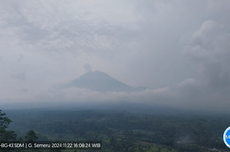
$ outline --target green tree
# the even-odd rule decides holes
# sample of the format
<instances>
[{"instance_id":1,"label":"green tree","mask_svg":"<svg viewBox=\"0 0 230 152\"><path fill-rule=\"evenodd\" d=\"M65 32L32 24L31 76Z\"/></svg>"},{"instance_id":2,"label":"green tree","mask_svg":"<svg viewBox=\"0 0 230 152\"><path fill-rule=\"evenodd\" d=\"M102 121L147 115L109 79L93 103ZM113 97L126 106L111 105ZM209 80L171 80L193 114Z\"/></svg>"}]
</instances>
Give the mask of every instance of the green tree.
<instances>
[{"instance_id":1,"label":"green tree","mask_svg":"<svg viewBox=\"0 0 230 152\"><path fill-rule=\"evenodd\" d=\"M26 141L32 142L36 141L38 137L37 137L36 133L32 130L31 130L28 132L27 133L25 137Z\"/></svg>"},{"instance_id":2,"label":"green tree","mask_svg":"<svg viewBox=\"0 0 230 152\"><path fill-rule=\"evenodd\" d=\"M7 117L5 115L7 114L3 113L2 114L2 110L0 110L0 141L11 141L16 140L16 135L14 131L9 131L7 130L8 126L12 121Z\"/></svg>"}]
</instances>

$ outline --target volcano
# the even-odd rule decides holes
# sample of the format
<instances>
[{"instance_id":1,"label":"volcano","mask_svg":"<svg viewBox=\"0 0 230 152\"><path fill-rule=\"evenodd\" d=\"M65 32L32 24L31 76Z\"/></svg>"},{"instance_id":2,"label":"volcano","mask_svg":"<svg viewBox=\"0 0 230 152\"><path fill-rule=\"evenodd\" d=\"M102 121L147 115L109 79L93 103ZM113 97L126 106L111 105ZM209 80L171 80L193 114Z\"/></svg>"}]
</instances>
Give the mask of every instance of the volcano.
<instances>
[{"instance_id":1,"label":"volcano","mask_svg":"<svg viewBox=\"0 0 230 152\"><path fill-rule=\"evenodd\" d=\"M111 91L114 92L125 92L142 91L148 88L144 87L142 87L134 88L117 80L109 75L103 72L99 71L95 71L93 72L88 72L78 78L73 80L65 85L63 86L66 88L75 87L80 88L84 88L89 89L94 91L105 92Z\"/></svg>"}]
</instances>

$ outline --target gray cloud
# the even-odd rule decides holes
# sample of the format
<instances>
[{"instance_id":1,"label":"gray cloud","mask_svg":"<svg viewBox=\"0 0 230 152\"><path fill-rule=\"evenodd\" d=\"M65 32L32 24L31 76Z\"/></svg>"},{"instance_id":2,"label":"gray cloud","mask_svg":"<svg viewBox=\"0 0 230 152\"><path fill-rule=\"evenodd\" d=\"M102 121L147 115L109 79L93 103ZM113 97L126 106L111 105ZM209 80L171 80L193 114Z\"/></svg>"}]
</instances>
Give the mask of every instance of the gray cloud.
<instances>
[{"instance_id":1,"label":"gray cloud","mask_svg":"<svg viewBox=\"0 0 230 152\"><path fill-rule=\"evenodd\" d=\"M86 72L92 72L92 68L91 67L87 62L84 66Z\"/></svg>"},{"instance_id":2,"label":"gray cloud","mask_svg":"<svg viewBox=\"0 0 230 152\"><path fill-rule=\"evenodd\" d=\"M228 1L134 1L130 2L120 1L93 1L89 3L85 1L55 1L50 0L44 1L31 1L23 0L19 2L14 0L0 2L0 54L1 58L0 67L0 84L5 89L0 89L0 99L2 103L8 99L13 102L29 101L33 102L46 101L64 101L78 102L91 100L109 102L122 101L148 103L156 103L168 106L191 109L218 111L228 111L230 84L230 50L230 37L229 33L230 21L228 14L230 14L230 6ZM83 89L73 88L61 90L54 88L54 84L64 83L77 78L87 71L91 71L90 65L84 63L90 63L94 69L100 70L125 83L134 87L145 86L153 89L140 92L125 93L121 92L112 92L102 93ZM85 69L81 66L85 64ZM26 91L21 90L26 87Z\"/></svg>"},{"instance_id":3,"label":"gray cloud","mask_svg":"<svg viewBox=\"0 0 230 152\"><path fill-rule=\"evenodd\" d=\"M200 29L195 32L192 36L192 44L187 46L184 50L184 53L189 56L190 60L195 60L199 67L199 71L202 79L203 81L207 81L208 84L213 87L224 87L224 86L228 87L230 83L230 70L228 65L230 64L230 55L229 48L230 46L228 42L230 41L230 35L228 31L228 28L223 25L216 23L218 22L208 20L208 21L203 22L203 23Z\"/></svg>"},{"instance_id":4,"label":"gray cloud","mask_svg":"<svg viewBox=\"0 0 230 152\"><path fill-rule=\"evenodd\" d=\"M23 55L21 53L18 57L18 62L21 62L23 59Z\"/></svg>"},{"instance_id":5,"label":"gray cloud","mask_svg":"<svg viewBox=\"0 0 230 152\"><path fill-rule=\"evenodd\" d=\"M12 78L24 81L26 80L26 77L25 72L20 73L12 74Z\"/></svg>"}]
</instances>

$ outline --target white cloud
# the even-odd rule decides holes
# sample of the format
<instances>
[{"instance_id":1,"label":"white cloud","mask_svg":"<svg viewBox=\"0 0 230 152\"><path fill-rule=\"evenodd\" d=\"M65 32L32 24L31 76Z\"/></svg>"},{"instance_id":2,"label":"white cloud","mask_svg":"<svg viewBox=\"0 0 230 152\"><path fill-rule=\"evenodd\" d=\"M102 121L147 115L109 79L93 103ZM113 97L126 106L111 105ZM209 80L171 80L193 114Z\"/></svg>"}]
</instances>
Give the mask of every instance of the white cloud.
<instances>
[{"instance_id":1,"label":"white cloud","mask_svg":"<svg viewBox=\"0 0 230 152\"><path fill-rule=\"evenodd\" d=\"M192 85L197 81L195 80L190 78L188 79L187 79L183 81L178 84L179 87L183 87L188 85Z\"/></svg>"}]
</instances>

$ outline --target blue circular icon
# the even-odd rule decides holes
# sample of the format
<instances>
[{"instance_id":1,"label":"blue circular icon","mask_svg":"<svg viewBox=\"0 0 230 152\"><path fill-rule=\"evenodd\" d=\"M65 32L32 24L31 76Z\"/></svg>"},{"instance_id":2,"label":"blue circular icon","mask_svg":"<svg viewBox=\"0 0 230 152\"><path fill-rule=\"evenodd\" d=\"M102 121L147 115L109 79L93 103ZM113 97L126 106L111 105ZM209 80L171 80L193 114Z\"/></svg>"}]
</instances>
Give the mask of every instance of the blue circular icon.
<instances>
[{"instance_id":1,"label":"blue circular icon","mask_svg":"<svg viewBox=\"0 0 230 152\"><path fill-rule=\"evenodd\" d=\"M230 125L224 132L223 136L223 140L226 146L230 148Z\"/></svg>"}]
</instances>

